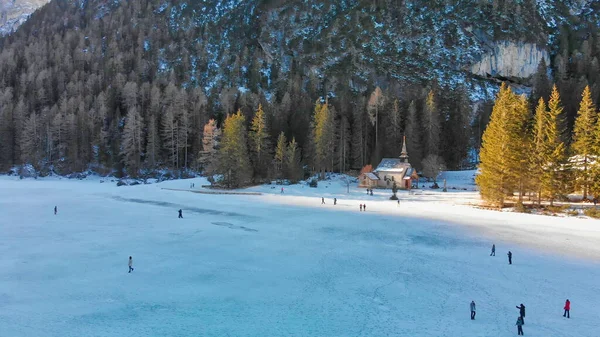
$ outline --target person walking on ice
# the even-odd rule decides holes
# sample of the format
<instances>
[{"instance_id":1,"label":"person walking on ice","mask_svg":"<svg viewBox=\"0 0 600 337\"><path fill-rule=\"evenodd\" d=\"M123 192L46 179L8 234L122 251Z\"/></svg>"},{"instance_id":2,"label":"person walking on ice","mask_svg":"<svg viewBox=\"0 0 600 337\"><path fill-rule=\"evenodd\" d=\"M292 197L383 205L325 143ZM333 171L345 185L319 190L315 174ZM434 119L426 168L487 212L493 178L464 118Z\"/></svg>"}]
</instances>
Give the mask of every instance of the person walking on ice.
<instances>
[{"instance_id":1,"label":"person walking on ice","mask_svg":"<svg viewBox=\"0 0 600 337\"><path fill-rule=\"evenodd\" d=\"M322 197L322 203L320 204L325 204L324 197Z\"/></svg>"},{"instance_id":2,"label":"person walking on ice","mask_svg":"<svg viewBox=\"0 0 600 337\"><path fill-rule=\"evenodd\" d=\"M130 255L128 264L129 268L129 273L130 273L135 269L132 266L132 255L131 257Z\"/></svg>"},{"instance_id":3,"label":"person walking on ice","mask_svg":"<svg viewBox=\"0 0 600 337\"><path fill-rule=\"evenodd\" d=\"M510 250L507 255L508 257L509 264L512 265L512 253Z\"/></svg>"},{"instance_id":4,"label":"person walking on ice","mask_svg":"<svg viewBox=\"0 0 600 337\"><path fill-rule=\"evenodd\" d=\"M363 204L363 211L367 212L366 211L366 204Z\"/></svg>"},{"instance_id":5,"label":"person walking on ice","mask_svg":"<svg viewBox=\"0 0 600 337\"><path fill-rule=\"evenodd\" d=\"M474 301L473 300L470 304L471 318L471 320L474 320L476 315L476 305Z\"/></svg>"},{"instance_id":6,"label":"person walking on ice","mask_svg":"<svg viewBox=\"0 0 600 337\"><path fill-rule=\"evenodd\" d=\"M564 310L565 310L563 316L564 317L570 318L570 302L568 298L565 303Z\"/></svg>"},{"instance_id":7,"label":"person walking on ice","mask_svg":"<svg viewBox=\"0 0 600 337\"><path fill-rule=\"evenodd\" d=\"M54 209L54 213L56 216L57 212L57 206L55 206Z\"/></svg>"},{"instance_id":8,"label":"person walking on ice","mask_svg":"<svg viewBox=\"0 0 600 337\"><path fill-rule=\"evenodd\" d=\"M522 327L523 324L524 326L524 322L522 317L518 317L516 324L516 325L518 329L518 335L524 335Z\"/></svg>"},{"instance_id":9,"label":"person walking on ice","mask_svg":"<svg viewBox=\"0 0 600 337\"><path fill-rule=\"evenodd\" d=\"M519 309L520 318L521 318L523 326L525 323L524 324L525 311L525 307L521 302L520 306L516 306L517 309Z\"/></svg>"},{"instance_id":10,"label":"person walking on ice","mask_svg":"<svg viewBox=\"0 0 600 337\"><path fill-rule=\"evenodd\" d=\"M337 198L334 198L334 205L337 205Z\"/></svg>"},{"instance_id":11,"label":"person walking on ice","mask_svg":"<svg viewBox=\"0 0 600 337\"><path fill-rule=\"evenodd\" d=\"M178 218L183 218L182 213L182 209L179 209L178 212L179 213Z\"/></svg>"},{"instance_id":12,"label":"person walking on ice","mask_svg":"<svg viewBox=\"0 0 600 337\"><path fill-rule=\"evenodd\" d=\"M363 204L358 205L360 206L360 210L362 213L363 209Z\"/></svg>"},{"instance_id":13,"label":"person walking on ice","mask_svg":"<svg viewBox=\"0 0 600 337\"><path fill-rule=\"evenodd\" d=\"M494 243L491 250L491 252L490 256L495 256L495 248L496 250L495 245Z\"/></svg>"},{"instance_id":14,"label":"person walking on ice","mask_svg":"<svg viewBox=\"0 0 600 337\"><path fill-rule=\"evenodd\" d=\"M284 189L282 186L281 191L281 192L279 193L284 194Z\"/></svg>"}]
</instances>

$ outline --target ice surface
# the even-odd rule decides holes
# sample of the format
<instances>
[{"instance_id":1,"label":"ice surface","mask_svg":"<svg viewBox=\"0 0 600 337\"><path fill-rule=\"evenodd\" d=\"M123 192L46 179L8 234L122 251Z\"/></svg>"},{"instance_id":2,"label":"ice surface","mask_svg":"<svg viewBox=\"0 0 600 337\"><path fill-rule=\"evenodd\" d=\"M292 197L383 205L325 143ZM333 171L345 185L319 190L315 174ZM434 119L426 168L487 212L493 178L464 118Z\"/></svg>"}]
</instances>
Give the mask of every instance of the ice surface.
<instances>
[{"instance_id":1,"label":"ice surface","mask_svg":"<svg viewBox=\"0 0 600 337\"><path fill-rule=\"evenodd\" d=\"M248 190L263 192L263 196L233 195L211 195L161 189L166 188L189 189L190 183L203 184L203 179L172 181L159 184L118 187L112 181L51 179L28 180L0 177L0 336L403 336L514 336L519 303L527 305L526 336L597 336L600 329L600 264L600 221L527 215L478 210L463 204L477 201L476 191L424 192L420 195L399 191L400 205L388 199L390 191L375 190L374 197L352 186L348 195L345 186L336 181L320 182L317 189L304 185L282 186L259 186ZM473 188L469 175L447 175L449 187ZM566 298L572 301L571 320L562 317L562 308ZM477 320L469 320L469 301L477 302ZM134 273L127 274L127 258L133 255ZM514 265L507 265L506 251L512 250ZM496 242L497 257L489 257L491 243ZM367 212L359 212L359 203L367 203ZM182 208L184 219L177 219L177 209ZM326 197L326 205L320 205L321 196ZM53 206L58 205L58 215L53 214Z\"/></svg>"}]
</instances>

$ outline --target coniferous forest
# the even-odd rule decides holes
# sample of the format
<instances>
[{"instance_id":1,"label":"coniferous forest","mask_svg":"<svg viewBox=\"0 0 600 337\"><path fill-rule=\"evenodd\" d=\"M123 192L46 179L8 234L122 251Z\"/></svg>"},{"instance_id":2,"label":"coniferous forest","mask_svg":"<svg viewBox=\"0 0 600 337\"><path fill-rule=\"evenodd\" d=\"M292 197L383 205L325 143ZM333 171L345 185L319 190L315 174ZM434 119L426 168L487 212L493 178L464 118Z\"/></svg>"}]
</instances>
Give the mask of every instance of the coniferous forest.
<instances>
[{"instance_id":1,"label":"coniferous forest","mask_svg":"<svg viewBox=\"0 0 600 337\"><path fill-rule=\"evenodd\" d=\"M355 74L365 70L365 61L349 60L349 64L321 73L310 71L320 50L330 52L334 40L303 47L303 55L290 56L287 63L275 61L257 37L258 23L241 21L241 29L225 30L221 21L193 24L187 3L180 1L135 0L124 2L88 1L53 1L40 9L15 33L0 39L0 169L4 171L20 165L31 164L40 174L66 174L91 170L100 174L136 177L166 170L179 174L192 171L221 175L226 186L234 187L274 178L301 179L306 172L359 170L367 164L376 165L382 157L395 157L400 154L402 137L406 137L411 164L422 170L422 162L443 161L448 169L474 168L493 104L492 97L472 101L473 83L484 79L456 82L430 76L402 77L377 67L358 84ZM553 109L552 97L560 93L561 122L556 131L565 147L574 146L580 137L575 120L582 90L588 85L591 103L600 97L599 78L600 35L596 26L581 26L556 28L552 64L540 63L537 74L515 86L531 93L523 105L520 117L542 98ZM364 8L378 13L392 5L382 1ZM531 129L528 115L529 120L513 127ZM226 35L227 41L243 41L240 45L221 43ZM513 12L509 9L489 6L489 10ZM482 163L491 156L486 150L481 153ZM269 6L271 2L260 2L257 11ZM557 92L551 93L552 83L557 83ZM559 192L546 191L552 196Z\"/></svg>"}]
</instances>

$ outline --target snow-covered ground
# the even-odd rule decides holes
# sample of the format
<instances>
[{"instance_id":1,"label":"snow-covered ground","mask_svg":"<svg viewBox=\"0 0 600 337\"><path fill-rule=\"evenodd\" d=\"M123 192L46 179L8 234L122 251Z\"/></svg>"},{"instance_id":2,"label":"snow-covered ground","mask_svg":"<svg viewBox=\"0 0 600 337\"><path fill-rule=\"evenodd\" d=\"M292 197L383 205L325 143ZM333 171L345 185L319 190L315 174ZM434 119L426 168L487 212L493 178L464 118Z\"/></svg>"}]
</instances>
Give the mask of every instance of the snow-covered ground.
<instances>
[{"instance_id":1,"label":"snow-covered ground","mask_svg":"<svg viewBox=\"0 0 600 337\"><path fill-rule=\"evenodd\" d=\"M212 195L162 189L188 189L193 182L199 190L205 179L170 181L159 184L122 187L94 178L82 181L59 179L22 180L0 176L0 336L413 336L516 336L517 304L524 303L527 308L524 330L527 336L597 336L600 329L600 221L489 211L468 206L479 201L469 176L447 174L449 192L427 190L418 195L399 191L400 204L389 200L390 192L376 190L373 197L352 185L349 194L339 181L321 182L317 189L304 185L282 186L261 186L247 189L264 195ZM572 303L572 319L562 318L562 306L568 297ZM477 302L477 320L469 320L469 301ZM127 274L127 257L132 255L135 271ZM489 257L490 244L496 243L497 257ZM507 265L506 251L513 251L513 265ZM359 212L359 203L367 203L367 212ZM177 209L182 208L184 219L177 219ZM53 206L58 205L58 215L53 214Z\"/></svg>"}]
</instances>

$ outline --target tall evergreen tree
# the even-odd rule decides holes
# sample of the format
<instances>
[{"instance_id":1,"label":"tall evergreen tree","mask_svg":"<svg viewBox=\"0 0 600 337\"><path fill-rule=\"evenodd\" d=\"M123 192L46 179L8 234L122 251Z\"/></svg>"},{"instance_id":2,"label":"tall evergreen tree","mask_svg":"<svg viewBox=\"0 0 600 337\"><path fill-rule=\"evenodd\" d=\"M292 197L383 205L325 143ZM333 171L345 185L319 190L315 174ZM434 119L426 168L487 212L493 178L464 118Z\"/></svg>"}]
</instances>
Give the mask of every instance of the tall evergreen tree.
<instances>
[{"instance_id":1,"label":"tall evergreen tree","mask_svg":"<svg viewBox=\"0 0 600 337\"><path fill-rule=\"evenodd\" d=\"M245 119L240 110L236 113L227 117L224 123L223 135L220 144L218 166L217 172L223 176L223 184L229 188L236 188L250 183L252 176L252 169L250 164L247 146L247 134L245 124Z\"/></svg>"},{"instance_id":2,"label":"tall evergreen tree","mask_svg":"<svg viewBox=\"0 0 600 337\"><path fill-rule=\"evenodd\" d=\"M370 122L374 126L375 130L375 154L376 156L375 161L379 160L381 150L379 146L379 112L383 105L385 101L385 97L382 91L378 85L370 96L367 106Z\"/></svg>"}]
</instances>

